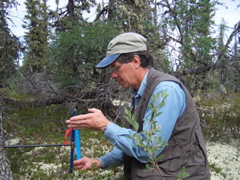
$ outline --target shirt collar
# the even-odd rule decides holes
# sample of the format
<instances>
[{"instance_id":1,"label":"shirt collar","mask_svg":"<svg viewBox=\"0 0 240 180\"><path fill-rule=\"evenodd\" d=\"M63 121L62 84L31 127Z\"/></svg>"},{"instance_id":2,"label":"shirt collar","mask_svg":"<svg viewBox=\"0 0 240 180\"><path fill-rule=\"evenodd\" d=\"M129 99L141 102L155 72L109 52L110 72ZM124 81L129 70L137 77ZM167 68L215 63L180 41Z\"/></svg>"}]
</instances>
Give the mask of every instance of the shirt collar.
<instances>
[{"instance_id":1,"label":"shirt collar","mask_svg":"<svg viewBox=\"0 0 240 180\"><path fill-rule=\"evenodd\" d=\"M149 70L148 70L144 77L142 81L139 89L138 90L134 89L132 91L132 96L136 98L136 97L141 96L142 96L146 87L147 82L147 78Z\"/></svg>"}]
</instances>

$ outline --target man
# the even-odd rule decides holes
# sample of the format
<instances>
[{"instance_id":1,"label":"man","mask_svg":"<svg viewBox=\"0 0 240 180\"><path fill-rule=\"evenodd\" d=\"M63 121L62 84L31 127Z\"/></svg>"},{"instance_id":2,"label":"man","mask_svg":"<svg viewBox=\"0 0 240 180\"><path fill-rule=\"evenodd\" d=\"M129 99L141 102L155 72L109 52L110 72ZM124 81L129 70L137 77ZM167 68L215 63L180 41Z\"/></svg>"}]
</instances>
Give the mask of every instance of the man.
<instances>
[{"instance_id":1,"label":"man","mask_svg":"<svg viewBox=\"0 0 240 180\"><path fill-rule=\"evenodd\" d=\"M124 174L126 178L135 180L140 179L157 180L161 179L170 180L177 179L177 175L181 173L184 166L189 175L186 179L198 180L202 179L207 180L210 178L205 145L195 105L188 91L182 83L174 77L156 70L152 68L153 62L152 56L147 51L146 42L148 41L142 36L136 33L128 32L130 33L124 33L116 37L109 43L106 56L96 67L101 68L111 67L111 78L115 79L123 88L133 88L133 109L136 113L136 120L140 126L140 130L136 132L130 128L123 128L109 121L100 110L93 108L88 110L89 114L80 115L73 117L66 121L69 128L80 129L93 129L103 131L105 136L114 146L113 150L105 155L97 159L92 159L85 157L74 162L74 166L78 169L91 169L93 165L105 169L114 166L124 164ZM145 164L149 162L149 153L143 150L143 148L137 146L134 140L126 136L138 133L144 138L143 130L150 130L149 120L152 114L152 110L149 105L153 102L155 107L159 106L160 100L154 102L152 96L164 91L169 95L165 100L165 105L159 111L161 114L155 118L156 123L160 126L160 132L157 134L169 143L165 148L159 148L155 153L155 157L162 155L163 157L157 162L161 173L147 169Z\"/></svg>"}]
</instances>

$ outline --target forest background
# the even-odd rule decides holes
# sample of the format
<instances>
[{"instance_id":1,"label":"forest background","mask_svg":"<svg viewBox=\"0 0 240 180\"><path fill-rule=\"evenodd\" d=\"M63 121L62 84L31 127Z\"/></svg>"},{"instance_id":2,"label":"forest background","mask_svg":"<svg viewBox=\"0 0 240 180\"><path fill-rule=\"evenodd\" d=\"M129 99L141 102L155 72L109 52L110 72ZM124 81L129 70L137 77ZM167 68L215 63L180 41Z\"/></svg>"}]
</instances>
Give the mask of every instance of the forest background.
<instances>
[{"instance_id":1,"label":"forest background","mask_svg":"<svg viewBox=\"0 0 240 180\"><path fill-rule=\"evenodd\" d=\"M129 31L140 33L148 39L148 47L155 60L154 67L179 78L187 87L194 98L198 109L205 138L210 141L227 140L231 138L239 139L240 121L239 95L240 75L240 23L238 19L233 26L229 27L224 19L217 29L213 21L217 6L228 6L217 0L115 0L104 1L86 0L67 0L65 6L59 6L60 1L56 0L56 9L50 9L47 0L25 0L26 13L23 20L24 38L20 38L12 33L11 28L13 21L10 11L17 10L19 6L17 0L0 0L0 25L1 29L0 34L0 102L1 158L2 164L0 176L17 179L57 178L64 179L83 176L83 174L77 174L69 175L67 170L69 155L64 148L44 148L37 151L33 148L13 148L5 149L4 146L15 140L14 144L55 144L63 142L63 136L67 128L65 122L71 115L73 108L77 108L79 114L85 113L89 107L100 108L111 121L123 126L125 117L124 108L128 106L131 98L129 91L123 89L109 78L109 69L99 70L94 67L105 55L106 48L109 41L118 34ZM83 154L94 157L98 157L111 149L111 145L96 132L81 130ZM44 162L59 168L47 172L42 169L40 164ZM94 10L97 15L90 20L84 16ZM112 173L104 176L111 176L122 169L114 169ZM101 175L95 173L91 175L96 178ZM93 136L97 138L97 143L93 140ZM94 146L94 151L88 151ZM213 163L212 168L217 171Z\"/></svg>"}]
</instances>

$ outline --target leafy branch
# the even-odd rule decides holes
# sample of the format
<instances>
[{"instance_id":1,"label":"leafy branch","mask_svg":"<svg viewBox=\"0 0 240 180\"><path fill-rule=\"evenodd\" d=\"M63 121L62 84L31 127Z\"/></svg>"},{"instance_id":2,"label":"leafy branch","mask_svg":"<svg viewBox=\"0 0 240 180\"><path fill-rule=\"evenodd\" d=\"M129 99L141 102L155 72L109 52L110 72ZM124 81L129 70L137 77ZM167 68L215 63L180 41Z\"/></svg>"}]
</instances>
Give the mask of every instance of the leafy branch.
<instances>
[{"instance_id":1,"label":"leafy branch","mask_svg":"<svg viewBox=\"0 0 240 180\"><path fill-rule=\"evenodd\" d=\"M164 179L162 172L158 165L158 161L164 156L161 155L155 156L155 153L160 149L161 149L169 144L164 139L156 133L160 133L160 125L157 125L156 117L157 117L163 113L159 111L165 104L165 101L168 96L167 92L166 91L162 91L152 96L152 101L150 104L150 109L152 112L150 119L147 119L148 122L150 126L150 130L142 130L142 133L135 133L130 135L126 136L133 140L134 140L136 144L135 147L142 147L145 151L149 153L149 163L146 164L146 167L151 170L156 170L161 176ZM139 124L136 120L136 111L132 114L129 110L125 109L126 119L133 127L133 129L137 132L138 132L139 128ZM184 166L181 174L178 174L178 178L181 179L187 177L188 175L186 172L186 170ZM160 101L159 105L156 106L157 103L156 103L159 98L161 98Z\"/></svg>"}]
</instances>

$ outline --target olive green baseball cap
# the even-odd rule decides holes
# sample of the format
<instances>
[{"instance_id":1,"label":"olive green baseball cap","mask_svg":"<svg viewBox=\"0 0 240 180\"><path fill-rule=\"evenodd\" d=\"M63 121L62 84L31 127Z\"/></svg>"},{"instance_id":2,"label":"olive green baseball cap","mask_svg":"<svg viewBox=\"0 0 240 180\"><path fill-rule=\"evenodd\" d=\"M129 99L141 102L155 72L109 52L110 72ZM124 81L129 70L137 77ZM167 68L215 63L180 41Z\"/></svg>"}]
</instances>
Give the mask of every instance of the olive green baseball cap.
<instances>
[{"instance_id":1,"label":"olive green baseball cap","mask_svg":"<svg viewBox=\"0 0 240 180\"><path fill-rule=\"evenodd\" d=\"M95 66L98 68L105 68L107 67L118 58L121 54L126 53L141 51L143 51L147 50L147 45L146 47L147 40L141 35L137 33L132 32L128 32L119 35L113 39L109 42L106 54L106 56L100 63Z\"/></svg>"}]
</instances>

